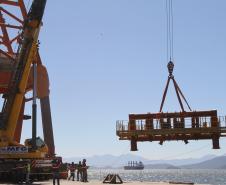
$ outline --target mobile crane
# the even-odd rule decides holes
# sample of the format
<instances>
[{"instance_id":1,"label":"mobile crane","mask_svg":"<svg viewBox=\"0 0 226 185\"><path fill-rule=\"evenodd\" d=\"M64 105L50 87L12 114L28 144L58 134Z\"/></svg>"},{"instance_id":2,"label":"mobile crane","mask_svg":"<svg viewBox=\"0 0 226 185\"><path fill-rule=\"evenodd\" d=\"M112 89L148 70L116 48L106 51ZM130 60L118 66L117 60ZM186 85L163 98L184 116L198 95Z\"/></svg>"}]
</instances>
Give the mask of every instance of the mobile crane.
<instances>
[{"instance_id":1,"label":"mobile crane","mask_svg":"<svg viewBox=\"0 0 226 185\"><path fill-rule=\"evenodd\" d=\"M1 7L1 14L0 19L2 32L4 33L3 41L6 42L8 37L6 29L6 26L14 26L5 24L2 16L2 12L6 13L18 21L18 20L22 23L21 34L15 38L19 40L19 44L18 51L14 54L7 43L8 52L4 52L0 50L1 55L0 68L0 76L3 77L0 81L0 91L3 95L4 101L1 113L0 114L0 180L8 180L14 176L17 177L17 166L26 166L29 162L35 171L38 168L39 173L43 168L46 172L50 168L52 159L55 159L55 151L49 102L48 91L48 76L45 67L41 65L40 58L38 51L38 38L40 29L42 25L42 19L46 3L46 0L34 0L27 15L24 8L23 1L18 1L18 3L23 9L22 13L24 17L24 22L21 21L9 12ZM31 118L30 116L24 115L24 110L25 102L29 101L33 101L32 107L32 139L27 139L24 144L20 144L21 130L23 120ZM37 107L36 102L37 96L40 97L41 103L43 127L45 143L41 138L36 136L36 124L37 114L36 116ZM33 90L33 98L26 98L25 95L29 90ZM45 178L49 177L49 174L43 176L35 172L33 177ZM16 2L8 1L2 2L11 5L17 5ZM39 78L44 78L41 85ZM23 174L20 178L24 178ZM8 60L12 60L9 63Z\"/></svg>"},{"instance_id":2,"label":"mobile crane","mask_svg":"<svg viewBox=\"0 0 226 185\"><path fill-rule=\"evenodd\" d=\"M24 23L28 16L27 9L25 6L25 2L22 0L12 1L6 0L0 2L0 65L0 94L3 94L3 99L10 90L10 86L9 86L12 75L16 68L16 56L18 55L18 51L12 50L17 47L17 44L21 43L21 31L23 28ZM49 82L48 73L46 67L42 63L41 58L37 50L37 54L34 60L37 65L37 98L40 99L41 110L44 140L48 147L48 156L55 156L55 150L53 133L52 124L50 103L49 96L50 91L49 88ZM24 115L24 108L26 103L32 100L31 98L26 98L24 95L24 99L21 107L20 116L17 123L14 138L15 141L20 142L23 122L23 120L30 119L30 116ZM26 88L26 92L33 90L33 70L31 70Z\"/></svg>"},{"instance_id":3,"label":"mobile crane","mask_svg":"<svg viewBox=\"0 0 226 185\"><path fill-rule=\"evenodd\" d=\"M44 11L46 1L42 0L35 0L33 3L24 26L22 36L22 42L19 48L18 56L16 58L16 70L12 75L11 80L9 86L11 87L5 98L1 114L0 121L0 150L3 151L13 150L12 147L16 147L20 154L15 154L6 152L2 152L0 158L13 158L17 157L26 158L37 158L44 157L48 150L46 146L44 147L37 148L36 141L32 140L32 148L31 152L28 152L28 146L24 146L14 141L14 135L22 104L25 92L27 85L32 63L36 55L37 49L37 45L41 22ZM33 115L35 118L35 104L33 104ZM36 75L35 72L37 66L33 65L34 76ZM35 137L31 139L36 139ZM34 99L37 97L33 97Z\"/></svg>"}]
</instances>

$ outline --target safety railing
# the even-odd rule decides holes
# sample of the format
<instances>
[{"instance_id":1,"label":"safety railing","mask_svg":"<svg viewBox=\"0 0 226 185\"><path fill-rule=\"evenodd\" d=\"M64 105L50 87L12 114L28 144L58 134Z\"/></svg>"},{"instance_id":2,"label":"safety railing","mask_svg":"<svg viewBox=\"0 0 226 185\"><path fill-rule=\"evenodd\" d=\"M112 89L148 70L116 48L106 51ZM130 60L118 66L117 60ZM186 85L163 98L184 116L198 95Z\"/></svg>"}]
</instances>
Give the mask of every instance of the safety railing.
<instances>
[{"instance_id":1,"label":"safety railing","mask_svg":"<svg viewBox=\"0 0 226 185\"><path fill-rule=\"evenodd\" d=\"M218 117L219 127L224 128L226 128L226 116L220 116Z\"/></svg>"},{"instance_id":2,"label":"safety railing","mask_svg":"<svg viewBox=\"0 0 226 185\"><path fill-rule=\"evenodd\" d=\"M211 128L212 126L211 118L209 117L199 117L196 123L192 122L192 119L190 118L184 118L183 122L182 120L182 123L180 119L176 120L178 119L153 119L151 124L150 126L150 122L148 123L147 124L147 120L135 120L135 129L132 130L142 131L153 129L165 129L184 128ZM116 131L128 131L129 129L129 121L125 120L118 120L116 123ZM219 116L218 119L218 124L217 124L219 128L225 128L226 130L226 116Z\"/></svg>"}]
</instances>

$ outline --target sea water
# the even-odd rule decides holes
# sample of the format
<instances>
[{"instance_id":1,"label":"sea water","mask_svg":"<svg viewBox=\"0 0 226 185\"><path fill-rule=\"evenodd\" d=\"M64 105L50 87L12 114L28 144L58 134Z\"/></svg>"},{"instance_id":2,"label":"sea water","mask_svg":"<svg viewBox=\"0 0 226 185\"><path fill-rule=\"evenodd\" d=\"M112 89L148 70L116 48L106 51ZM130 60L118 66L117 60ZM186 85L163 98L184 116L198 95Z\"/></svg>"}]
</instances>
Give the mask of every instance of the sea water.
<instances>
[{"instance_id":1,"label":"sea water","mask_svg":"<svg viewBox=\"0 0 226 185\"><path fill-rule=\"evenodd\" d=\"M102 181L107 174L117 174L121 177L123 181L135 181L156 182L167 182L171 181L182 182L192 182L200 184L222 185L226 185L226 170L206 170L180 169L156 170L158 169L152 170L123 170L113 169L115 170L109 169L110 170L104 169L99 169L91 170L91 168L88 172L89 174L89 179L94 180L100 180Z\"/></svg>"}]
</instances>

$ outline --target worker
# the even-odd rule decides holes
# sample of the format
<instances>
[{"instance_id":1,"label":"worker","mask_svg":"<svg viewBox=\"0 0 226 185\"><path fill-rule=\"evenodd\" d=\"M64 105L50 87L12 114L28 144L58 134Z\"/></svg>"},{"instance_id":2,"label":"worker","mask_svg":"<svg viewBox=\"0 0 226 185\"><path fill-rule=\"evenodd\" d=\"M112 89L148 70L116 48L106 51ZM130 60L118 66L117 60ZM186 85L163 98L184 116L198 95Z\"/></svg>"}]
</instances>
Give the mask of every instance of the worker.
<instances>
[{"instance_id":1,"label":"worker","mask_svg":"<svg viewBox=\"0 0 226 185\"><path fill-rule=\"evenodd\" d=\"M22 163L16 164L18 165L14 168L16 172L15 178L17 183L20 184L22 184L23 183L25 179L24 178L25 170L26 166L23 166L25 165L21 162Z\"/></svg>"},{"instance_id":2,"label":"worker","mask_svg":"<svg viewBox=\"0 0 226 185\"><path fill-rule=\"evenodd\" d=\"M56 159L52 161L52 165L53 179L53 185L55 185L55 181L57 180L57 185L60 185L60 172L59 172L61 164L61 161L57 159Z\"/></svg>"},{"instance_id":3,"label":"worker","mask_svg":"<svg viewBox=\"0 0 226 185\"><path fill-rule=\"evenodd\" d=\"M68 181L71 173L70 170L70 164L68 163L66 163L68 174L67 173L67 177Z\"/></svg>"},{"instance_id":4,"label":"worker","mask_svg":"<svg viewBox=\"0 0 226 185\"><path fill-rule=\"evenodd\" d=\"M82 182L82 165L80 160L77 166L77 181L81 180Z\"/></svg>"},{"instance_id":5,"label":"worker","mask_svg":"<svg viewBox=\"0 0 226 185\"><path fill-rule=\"evenodd\" d=\"M28 162L27 167L26 180L26 184L29 184L30 182L30 175L31 167L30 162Z\"/></svg>"},{"instance_id":6,"label":"worker","mask_svg":"<svg viewBox=\"0 0 226 185\"><path fill-rule=\"evenodd\" d=\"M82 164L82 182L88 182L88 177L87 179L88 174L87 176L87 170L86 159L83 159Z\"/></svg>"},{"instance_id":7,"label":"worker","mask_svg":"<svg viewBox=\"0 0 226 185\"><path fill-rule=\"evenodd\" d=\"M75 166L74 162L72 162L69 168L70 170L70 177L67 179L70 180L71 178L72 176L72 181L74 181L75 175Z\"/></svg>"}]
</instances>

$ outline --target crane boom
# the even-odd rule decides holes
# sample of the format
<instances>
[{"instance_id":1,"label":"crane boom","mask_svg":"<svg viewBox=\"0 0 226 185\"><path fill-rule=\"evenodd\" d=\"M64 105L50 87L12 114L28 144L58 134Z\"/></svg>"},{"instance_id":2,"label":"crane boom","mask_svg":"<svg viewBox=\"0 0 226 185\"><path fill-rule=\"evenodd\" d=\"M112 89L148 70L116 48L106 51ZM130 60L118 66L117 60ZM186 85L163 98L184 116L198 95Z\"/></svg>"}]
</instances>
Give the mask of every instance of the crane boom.
<instances>
[{"instance_id":1,"label":"crane boom","mask_svg":"<svg viewBox=\"0 0 226 185\"><path fill-rule=\"evenodd\" d=\"M18 51L18 55L16 58L17 62L15 62L16 66L16 70L13 74L9 85L11 90L6 96L1 115L0 122L0 147L19 145L14 140L14 135L21 108L26 90L27 85L31 67L33 61L36 56L38 39L42 19L46 3L46 0L34 0L30 10L24 24L22 36L22 41L19 47Z\"/></svg>"}]
</instances>

